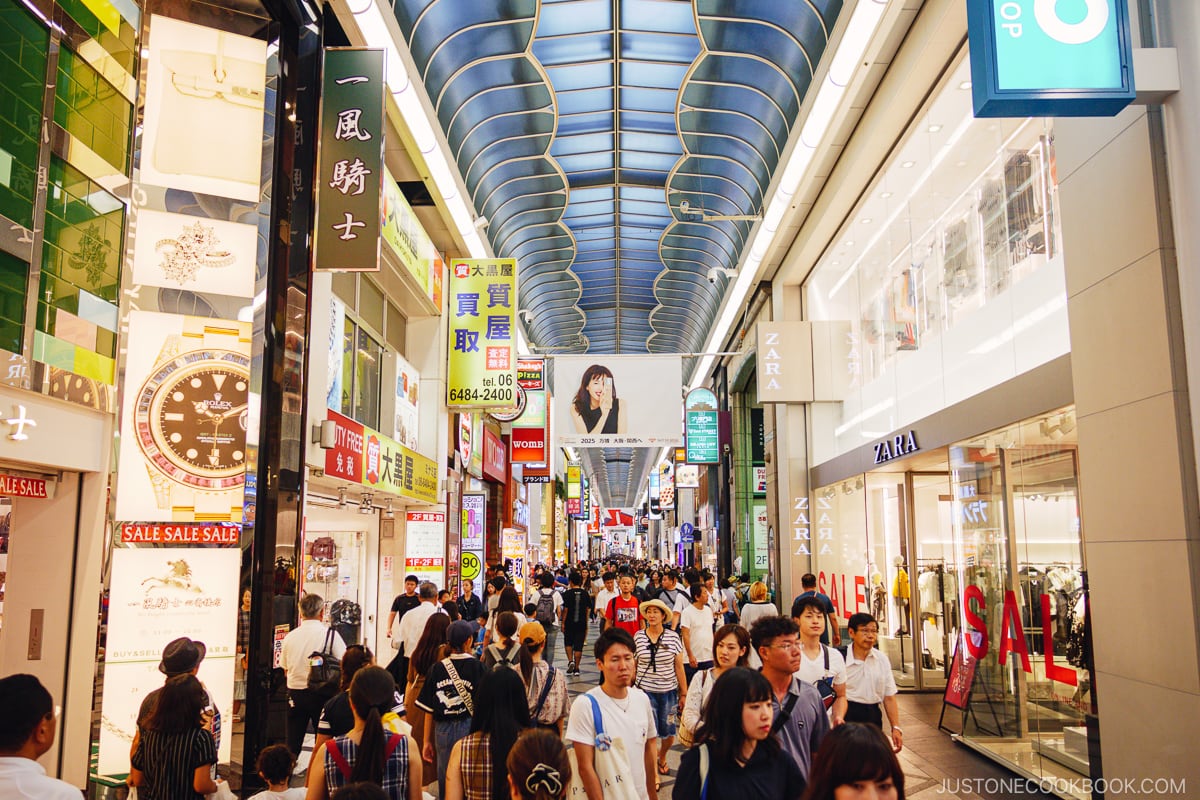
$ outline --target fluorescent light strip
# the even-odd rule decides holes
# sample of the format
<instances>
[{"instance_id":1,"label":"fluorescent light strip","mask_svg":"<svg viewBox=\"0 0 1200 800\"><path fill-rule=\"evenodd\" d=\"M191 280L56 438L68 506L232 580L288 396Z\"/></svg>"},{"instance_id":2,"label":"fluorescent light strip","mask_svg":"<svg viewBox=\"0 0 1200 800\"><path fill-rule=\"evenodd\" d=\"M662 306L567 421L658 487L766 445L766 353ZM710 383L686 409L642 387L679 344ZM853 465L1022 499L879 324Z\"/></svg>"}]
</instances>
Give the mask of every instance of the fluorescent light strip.
<instances>
[{"instance_id":1,"label":"fluorescent light strip","mask_svg":"<svg viewBox=\"0 0 1200 800\"><path fill-rule=\"evenodd\" d=\"M744 252L742 265L718 320L706 342L705 353L719 350L757 277L758 266L774 242L781 221L813 162L817 147L828 136L831 125L849 84L877 30L887 5L887 0L859 0L835 52L830 67L803 125L798 140L781 172L777 190L767 205L762 222L755 230ZM693 374L690 388L696 388L704 383L715 360L715 356L707 355L702 358Z\"/></svg>"},{"instance_id":2,"label":"fluorescent light strip","mask_svg":"<svg viewBox=\"0 0 1200 800\"><path fill-rule=\"evenodd\" d=\"M368 0L362 9L352 11L366 46L386 51L386 76L389 89L428 169L431 179L444 202L470 256L474 258L489 257L489 251L474 226L475 212L460 193L453 169L421 101L420 89L410 78L398 44L401 40L398 25L393 18L390 22L379 4L379 0Z\"/></svg>"}]
</instances>

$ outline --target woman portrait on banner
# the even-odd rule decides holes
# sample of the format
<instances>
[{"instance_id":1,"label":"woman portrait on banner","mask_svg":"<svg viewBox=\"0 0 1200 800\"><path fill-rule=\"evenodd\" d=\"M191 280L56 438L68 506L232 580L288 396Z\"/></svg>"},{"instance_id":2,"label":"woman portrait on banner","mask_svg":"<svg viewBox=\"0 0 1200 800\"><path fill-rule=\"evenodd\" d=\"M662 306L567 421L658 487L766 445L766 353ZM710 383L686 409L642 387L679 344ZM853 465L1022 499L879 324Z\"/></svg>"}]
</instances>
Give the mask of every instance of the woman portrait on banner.
<instances>
[{"instance_id":1,"label":"woman portrait on banner","mask_svg":"<svg viewBox=\"0 0 1200 800\"><path fill-rule=\"evenodd\" d=\"M626 421L624 409L617 397L612 373L606 366L595 364L588 367L583 373L579 388L572 402L570 412L577 434L621 434L626 432Z\"/></svg>"}]
</instances>

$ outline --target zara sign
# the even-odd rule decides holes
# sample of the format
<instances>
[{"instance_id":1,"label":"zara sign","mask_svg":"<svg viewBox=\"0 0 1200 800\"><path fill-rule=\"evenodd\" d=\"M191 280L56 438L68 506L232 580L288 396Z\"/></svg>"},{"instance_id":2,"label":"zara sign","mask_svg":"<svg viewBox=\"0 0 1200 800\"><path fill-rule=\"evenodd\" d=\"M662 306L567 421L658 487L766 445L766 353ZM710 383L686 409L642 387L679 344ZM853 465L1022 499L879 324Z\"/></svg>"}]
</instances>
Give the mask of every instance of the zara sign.
<instances>
[{"instance_id":1,"label":"zara sign","mask_svg":"<svg viewBox=\"0 0 1200 800\"><path fill-rule=\"evenodd\" d=\"M967 3L974 110L977 117L1076 116L1113 116L1135 99L1130 25L1126 0L972 0Z\"/></svg>"},{"instance_id":2,"label":"zara sign","mask_svg":"<svg viewBox=\"0 0 1200 800\"><path fill-rule=\"evenodd\" d=\"M906 433L898 434L891 438L883 440L874 444L874 465L880 465L919 451L920 447L914 430L910 430Z\"/></svg>"}]
</instances>

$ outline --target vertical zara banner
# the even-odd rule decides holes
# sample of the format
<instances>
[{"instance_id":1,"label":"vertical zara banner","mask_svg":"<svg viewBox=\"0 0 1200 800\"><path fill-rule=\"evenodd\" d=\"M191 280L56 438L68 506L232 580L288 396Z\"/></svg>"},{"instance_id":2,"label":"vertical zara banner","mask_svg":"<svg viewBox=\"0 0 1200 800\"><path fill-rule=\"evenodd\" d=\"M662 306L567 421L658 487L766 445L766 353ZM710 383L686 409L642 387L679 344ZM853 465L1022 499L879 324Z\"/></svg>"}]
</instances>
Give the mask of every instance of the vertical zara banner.
<instances>
[{"instance_id":1,"label":"vertical zara banner","mask_svg":"<svg viewBox=\"0 0 1200 800\"><path fill-rule=\"evenodd\" d=\"M359 48L329 48L324 51L316 196L317 220L314 238L314 269L337 271L378 271L380 267L380 247L383 213L384 51Z\"/></svg>"},{"instance_id":2,"label":"vertical zara banner","mask_svg":"<svg viewBox=\"0 0 1200 800\"><path fill-rule=\"evenodd\" d=\"M453 260L450 271L448 385L447 405L451 408L511 409L517 405L515 327L514 323L517 262L512 259L480 259L476 260Z\"/></svg>"}]
</instances>

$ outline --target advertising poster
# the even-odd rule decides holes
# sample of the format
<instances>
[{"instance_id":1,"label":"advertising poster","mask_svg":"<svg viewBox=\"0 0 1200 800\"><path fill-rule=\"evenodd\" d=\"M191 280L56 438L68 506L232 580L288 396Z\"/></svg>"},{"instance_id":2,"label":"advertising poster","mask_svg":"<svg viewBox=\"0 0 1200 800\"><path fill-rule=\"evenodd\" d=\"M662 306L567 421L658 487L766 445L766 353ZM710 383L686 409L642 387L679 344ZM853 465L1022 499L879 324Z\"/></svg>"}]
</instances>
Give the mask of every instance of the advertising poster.
<instances>
[{"instance_id":1,"label":"advertising poster","mask_svg":"<svg viewBox=\"0 0 1200 800\"><path fill-rule=\"evenodd\" d=\"M719 430L717 401L714 393L708 389L698 388L688 393L686 404L685 429L686 447L686 461L691 464L714 464L719 462Z\"/></svg>"},{"instance_id":2,"label":"advertising poster","mask_svg":"<svg viewBox=\"0 0 1200 800\"><path fill-rule=\"evenodd\" d=\"M460 571L462 580L472 580L477 590L482 591L482 578L484 570L484 551L486 535L486 493L464 493L462 497L461 510L461 556Z\"/></svg>"},{"instance_id":3,"label":"advertising poster","mask_svg":"<svg viewBox=\"0 0 1200 800\"><path fill-rule=\"evenodd\" d=\"M243 511L249 396L251 323L132 310L130 314L125 390L122 408L115 518L122 521L169 522L242 522Z\"/></svg>"},{"instance_id":4,"label":"advertising poster","mask_svg":"<svg viewBox=\"0 0 1200 800\"><path fill-rule=\"evenodd\" d=\"M671 461L664 461L658 466L659 476L659 504L661 509L666 510L672 510L675 506L675 492L674 469Z\"/></svg>"},{"instance_id":5,"label":"advertising poster","mask_svg":"<svg viewBox=\"0 0 1200 800\"><path fill-rule=\"evenodd\" d=\"M420 582L429 581L440 587L445 586L445 530L446 516L444 512L408 511L406 515L405 540L405 575L416 574Z\"/></svg>"},{"instance_id":6,"label":"advertising poster","mask_svg":"<svg viewBox=\"0 0 1200 800\"><path fill-rule=\"evenodd\" d=\"M675 484L677 489L688 488L699 488L699 466L685 463L677 463L675 469Z\"/></svg>"},{"instance_id":7,"label":"advertising poster","mask_svg":"<svg viewBox=\"0 0 1200 800\"><path fill-rule=\"evenodd\" d=\"M559 444L646 447L682 444L680 421L683 417L680 389L682 382L682 363L678 356L557 356L554 365L554 393L556 398L555 423Z\"/></svg>"},{"instance_id":8,"label":"advertising poster","mask_svg":"<svg viewBox=\"0 0 1200 800\"><path fill-rule=\"evenodd\" d=\"M263 164L263 128L266 91L267 42L152 14L149 29L145 109L139 179L142 183L251 202L259 201Z\"/></svg>"},{"instance_id":9,"label":"advertising poster","mask_svg":"<svg viewBox=\"0 0 1200 800\"><path fill-rule=\"evenodd\" d=\"M525 408L519 417L513 421L510 440L512 462L523 464L541 464L547 461L549 435L547 411L547 394L545 390L545 363L543 359L523 359L518 360L518 384L524 389L526 396Z\"/></svg>"},{"instance_id":10,"label":"advertising poster","mask_svg":"<svg viewBox=\"0 0 1200 800\"><path fill-rule=\"evenodd\" d=\"M229 763L232 734L232 708L239 595L240 550L233 548L184 548L130 549L122 548L114 550L100 728L98 772L103 775L127 774L138 709L147 694L162 685L165 678L158 668L164 646L174 639L185 636L204 643L207 650L198 674L221 713L223 729L218 753L221 763Z\"/></svg>"},{"instance_id":11,"label":"advertising poster","mask_svg":"<svg viewBox=\"0 0 1200 800\"><path fill-rule=\"evenodd\" d=\"M396 359L397 371L395 396L396 400L395 415L394 437L401 445L412 450L418 449L419 404L419 390L420 376L418 371L404 359L397 354Z\"/></svg>"},{"instance_id":12,"label":"advertising poster","mask_svg":"<svg viewBox=\"0 0 1200 800\"><path fill-rule=\"evenodd\" d=\"M576 518L582 516L582 488L581 484L582 470L580 464L569 464L566 468L566 513L569 517Z\"/></svg>"},{"instance_id":13,"label":"advertising poster","mask_svg":"<svg viewBox=\"0 0 1200 800\"><path fill-rule=\"evenodd\" d=\"M352 271L379 271L383 212L384 79L385 51L362 48L331 47L324 51L319 127L318 169L315 190L317 215L313 239L313 268L319 270Z\"/></svg>"},{"instance_id":14,"label":"advertising poster","mask_svg":"<svg viewBox=\"0 0 1200 800\"><path fill-rule=\"evenodd\" d=\"M516 346L514 320L516 301L516 261L512 259L483 259L479 260L452 260L450 272L448 377L447 382L447 405L451 408L482 408L511 409L517 405L516 369Z\"/></svg>"},{"instance_id":15,"label":"advertising poster","mask_svg":"<svg viewBox=\"0 0 1200 800\"><path fill-rule=\"evenodd\" d=\"M138 210L134 243L133 280L136 284L246 298L253 297L257 265L258 230L255 225L145 209Z\"/></svg>"},{"instance_id":16,"label":"advertising poster","mask_svg":"<svg viewBox=\"0 0 1200 800\"><path fill-rule=\"evenodd\" d=\"M345 305L335 297L331 297L329 309L327 359L326 408L340 409L344 407L343 393L350 387L343 387L343 361L345 353Z\"/></svg>"},{"instance_id":17,"label":"advertising poster","mask_svg":"<svg viewBox=\"0 0 1200 800\"><path fill-rule=\"evenodd\" d=\"M510 575L513 579L519 597L525 597L525 586L526 532L513 528L503 528L501 540L502 557L506 560L511 560L511 568Z\"/></svg>"},{"instance_id":18,"label":"advertising poster","mask_svg":"<svg viewBox=\"0 0 1200 800\"><path fill-rule=\"evenodd\" d=\"M765 502L756 501L751 505L754 557L752 567L752 579L758 579L769 570L768 525L767 508Z\"/></svg>"}]
</instances>

